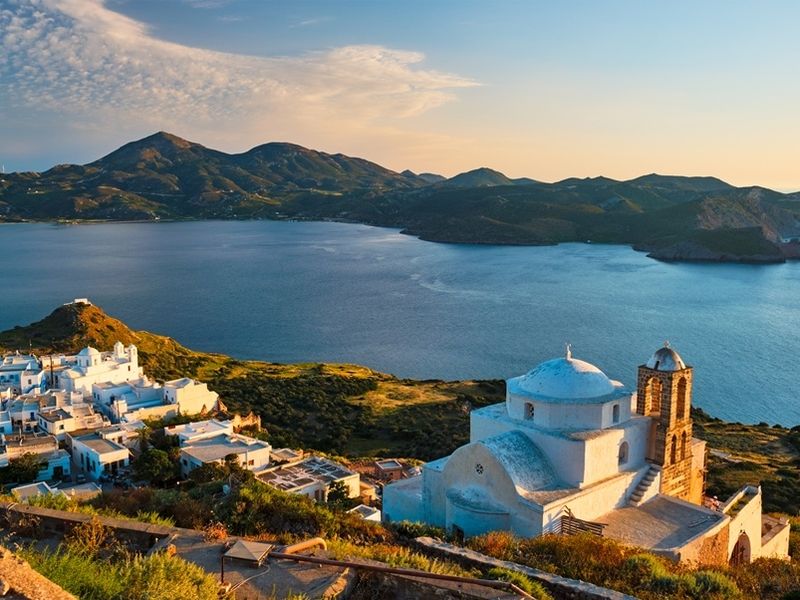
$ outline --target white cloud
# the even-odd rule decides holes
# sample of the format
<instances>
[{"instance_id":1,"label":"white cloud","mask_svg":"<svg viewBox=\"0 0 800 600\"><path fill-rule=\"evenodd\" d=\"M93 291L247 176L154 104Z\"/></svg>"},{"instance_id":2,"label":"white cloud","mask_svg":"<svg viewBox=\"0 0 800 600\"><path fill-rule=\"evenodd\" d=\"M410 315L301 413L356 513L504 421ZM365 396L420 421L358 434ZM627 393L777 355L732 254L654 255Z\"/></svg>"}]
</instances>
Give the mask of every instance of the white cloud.
<instances>
[{"instance_id":1,"label":"white cloud","mask_svg":"<svg viewBox=\"0 0 800 600\"><path fill-rule=\"evenodd\" d=\"M258 57L211 51L159 40L142 23L109 9L102 0L4 0L0 7L0 120L35 114L68 123L73 130L102 130L109 127L167 129L186 135L195 132L217 132L216 138L230 138L233 133L256 142L274 139L274 130L297 139L307 139L314 130L365 131L372 125L389 131L399 120L417 115L454 99L453 90L476 85L466 78L421 67L423 54L374 46L348 46L291 57ZM193 6L209 5L215 1L194 0Z\"/></svg>"}]
</instances>

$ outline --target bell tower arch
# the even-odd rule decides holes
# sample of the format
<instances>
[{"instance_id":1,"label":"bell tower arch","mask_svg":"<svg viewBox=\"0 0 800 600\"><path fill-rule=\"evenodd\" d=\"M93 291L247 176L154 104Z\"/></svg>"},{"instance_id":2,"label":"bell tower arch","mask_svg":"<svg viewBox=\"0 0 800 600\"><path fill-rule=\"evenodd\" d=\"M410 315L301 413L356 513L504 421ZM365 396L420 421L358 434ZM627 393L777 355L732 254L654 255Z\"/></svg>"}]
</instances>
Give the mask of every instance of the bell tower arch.
<instances>
[{"instance_id":1,"label":"bell tower arch","mask_svg":"<svg viewBox=\"0 0 800 600\"><path fill-rule=\"evenodd\" d=\"M693 473L691 404L693 371L667 343L655 352L648 362L638 367L636 410L638 414L651 417L652 423L646 460L661 467L661 493L689 501L698 502L702 501L702 491L698 499L692 489L692 477Z\"/></svg>"}]
</instances>

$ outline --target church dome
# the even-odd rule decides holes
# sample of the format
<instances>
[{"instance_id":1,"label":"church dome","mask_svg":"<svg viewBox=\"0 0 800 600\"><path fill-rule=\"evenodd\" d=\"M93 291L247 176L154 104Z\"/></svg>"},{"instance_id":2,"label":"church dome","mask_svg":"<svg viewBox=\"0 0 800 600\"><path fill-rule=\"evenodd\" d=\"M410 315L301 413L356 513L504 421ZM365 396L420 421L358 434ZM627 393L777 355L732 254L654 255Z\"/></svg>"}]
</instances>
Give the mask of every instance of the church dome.
<instances>
[{"instance_id":1,"label":"church dome","mask_svg":"<svg viewBox=\"0 0 800 600\"><path fill-rule=\"evenodd\" d=\"M617 390L615 383L611 380L597 367L587 362L573 358L569 352L566 357L550 360L540 364L519 379L518 388L523 391L535 396L558 399L569 399L596 398L609 395Z\"/></svg>"},{"instance_id":2,"label":"church dome","mask_svg":"<svg viewBox=\"0 0 800 600\"><path fill-rule=\"evenodd\" d=\"M646 364L648 368L660 371L675 371L682 370L686 368L684 361L676 351L670 347L667 342L663 347L657 350L651 357Z\"/></svg>"},{"instance_id":3,"label":"church dome","mask_svg":"<svg viewBox=\"0 0 800 600\"><path fill-rule=\"evenodd\" d=\"M96 356L100 355L100 352L96 349L90 346L87 346L87 347L83 349L79 352L78 356Z\"/></svg>"}]
</instances>

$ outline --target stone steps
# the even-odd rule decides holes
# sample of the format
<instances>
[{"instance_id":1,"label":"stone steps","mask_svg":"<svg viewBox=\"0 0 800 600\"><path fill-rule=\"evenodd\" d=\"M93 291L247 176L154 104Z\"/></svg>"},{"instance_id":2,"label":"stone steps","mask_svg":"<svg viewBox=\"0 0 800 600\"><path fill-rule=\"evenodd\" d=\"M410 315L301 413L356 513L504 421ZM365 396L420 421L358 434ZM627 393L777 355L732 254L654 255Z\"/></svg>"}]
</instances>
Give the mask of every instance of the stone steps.
<instances>
[{"instance_id":1,"label":"stone steps","mask_svg":"<svg viewBox=\"0 0 800 600\"><path fill-rule=\"evenodd\" d=\"M651 465L648 471L638 484L629 498L629 504L633 506L639 506L642 502L643 499L649 488L658 475L659 469Z\"/></svg>"}]
</instances>

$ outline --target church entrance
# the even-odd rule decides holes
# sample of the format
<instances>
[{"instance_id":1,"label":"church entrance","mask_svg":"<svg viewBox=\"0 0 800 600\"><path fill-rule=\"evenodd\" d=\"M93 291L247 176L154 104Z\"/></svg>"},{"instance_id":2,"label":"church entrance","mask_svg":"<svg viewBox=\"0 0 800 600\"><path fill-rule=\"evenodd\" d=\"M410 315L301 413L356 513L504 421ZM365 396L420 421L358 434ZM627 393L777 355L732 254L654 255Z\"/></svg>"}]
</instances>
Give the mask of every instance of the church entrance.
<instances>
[{"instance_id":1,"label":"church entrance","mask_svg":"<svg viewBox=\"0 0 800 600\"><path fill-rule=\"evenodd\" d=\"M730 562L732 566L740 565L749 563L751 559L751 546L749 538L746 533L741 533L735 545L731 555Z\"/></svg>"}]
</instances>

